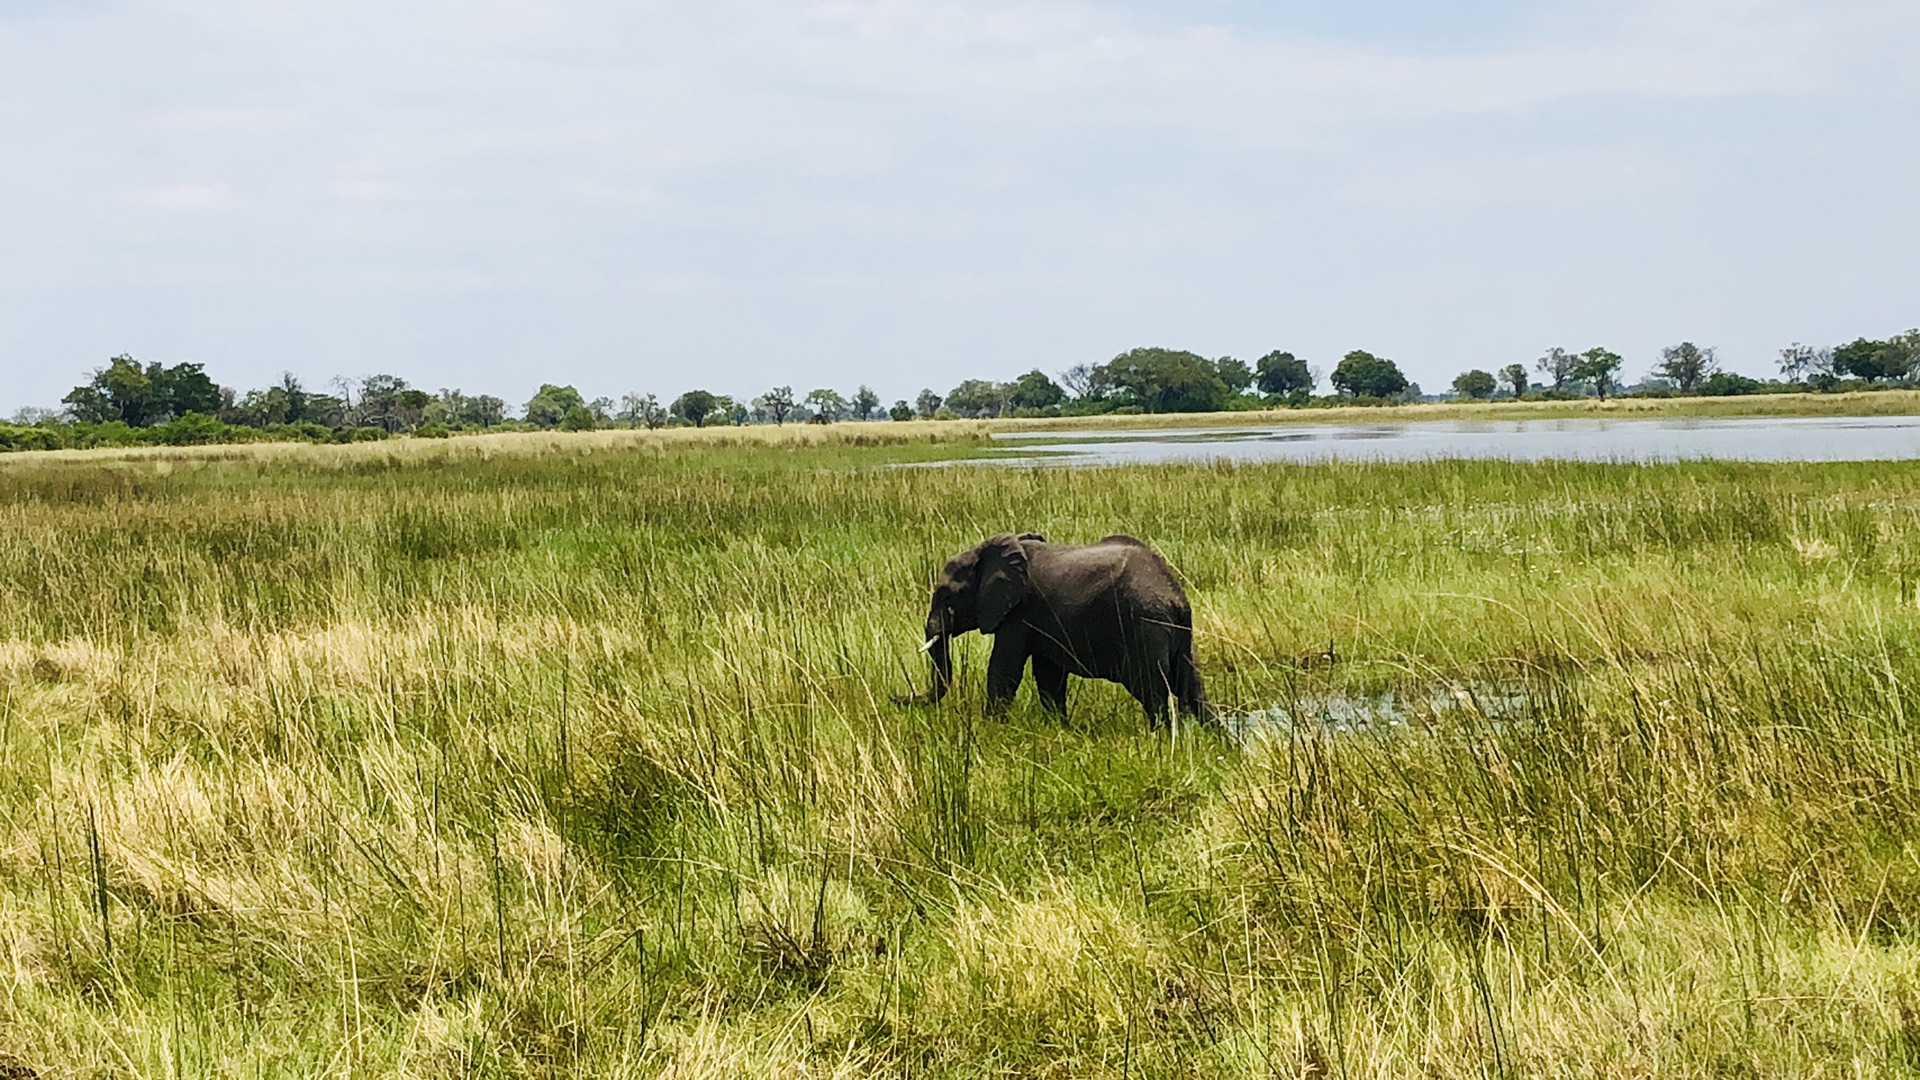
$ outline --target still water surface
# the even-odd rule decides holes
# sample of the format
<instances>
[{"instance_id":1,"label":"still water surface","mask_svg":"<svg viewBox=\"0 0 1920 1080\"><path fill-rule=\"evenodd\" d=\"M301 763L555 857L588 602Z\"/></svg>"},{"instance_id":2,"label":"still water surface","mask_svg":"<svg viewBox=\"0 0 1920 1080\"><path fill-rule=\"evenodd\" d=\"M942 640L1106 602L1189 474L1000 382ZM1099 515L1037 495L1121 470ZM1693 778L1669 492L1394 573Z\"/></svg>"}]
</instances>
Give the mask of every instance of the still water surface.
<instances>
[{"instance_id":1,"label":"still water surface","mask_svg":"<svg viewBox=\"0 0 1920 1080\"><path fill-rule=\"evenodd\" d=\"M993 460L1008 464L1138 464L1182 461L1317 462L1333 460L1398 461L1458 458L1640 462L1703 459L1755 461L1840 461L1920 459L1920 416L1698 419L1582 419L1502 421L1424 421L1347 424L1294 423L1281 426L1190 429L997 433L1009 456Z\"/></svg>"}]
</instances>

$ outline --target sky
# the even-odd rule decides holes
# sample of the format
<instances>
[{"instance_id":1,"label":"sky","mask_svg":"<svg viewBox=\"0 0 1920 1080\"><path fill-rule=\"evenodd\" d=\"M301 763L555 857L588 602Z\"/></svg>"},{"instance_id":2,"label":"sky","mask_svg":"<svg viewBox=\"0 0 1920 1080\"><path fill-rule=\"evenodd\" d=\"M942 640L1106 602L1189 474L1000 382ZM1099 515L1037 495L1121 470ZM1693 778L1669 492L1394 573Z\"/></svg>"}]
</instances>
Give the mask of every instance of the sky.
<instances>
[{"instance_id":1,"label":"sky","mask_svg":"<svg viewBox=\"0 0 1920 1080\"><path fill-rule=\"evenodd\" d=\"M220 383L246 389L290 371L313 385L380 372L523 403L543 381L576 385L587 397L873 386L886 401L1037 368L1051 373L1147 344L1247 359L1285 348L1327 371L1351 348L1390 357L1431 392L1464 370L1531 361L1550 347L1612 347L1637 377L1680 339L1715 347L1728 368L1767 376L1781 346L1886 336L1920 324L1919 5L1910 0L1198 0L1181 4L1131 0L705 0L0 0L0 412L51 404L113 355L203 364Z\"/></svg>"}]
</instances>

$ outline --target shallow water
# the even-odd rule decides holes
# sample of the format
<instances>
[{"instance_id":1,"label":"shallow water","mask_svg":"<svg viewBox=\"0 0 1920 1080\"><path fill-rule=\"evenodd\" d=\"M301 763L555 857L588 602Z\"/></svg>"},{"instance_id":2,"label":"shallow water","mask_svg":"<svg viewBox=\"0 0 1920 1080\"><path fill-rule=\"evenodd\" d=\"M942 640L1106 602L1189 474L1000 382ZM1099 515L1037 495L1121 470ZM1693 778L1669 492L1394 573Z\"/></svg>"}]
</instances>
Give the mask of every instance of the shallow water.
<instances>
[{"instance_id":1,"label":"shallow water","mask_svg":"<svg viewBox=\"0 0 1920 1080\"><path fill-rule=\"evenodd\" d=\"M1145 464L1185 461L1410 461L1451 458L1644 462L1699 459L1754 461L1839 461L1920 459L1920 417L1808 417L1680 419L1581 419L1501 421L1420 421L1349 424L1290 423L1282 426L1188 429L996 433L1009 455L988 459L999 464Z\"/></svg>"},{"instance_id":2,"label":"shallow water","mask_svg":"<svg viewBox=\"0 0 1920 1080\"><path fill-rule=\"evenodd\" d=\"M1301 698L1245 713L1222 717L1223 725L1240 739L1282 737L1305 730L1338 734L1357 733L1392 734L1414 726L1423 726L1451 713L1469 716L1496 728L1524 717L1529 709L1529 699L1521 688L1501 685L1479 686L1438 685L1422 691L1362 695L1339 693Z\"/></svg>"}]
</instances>

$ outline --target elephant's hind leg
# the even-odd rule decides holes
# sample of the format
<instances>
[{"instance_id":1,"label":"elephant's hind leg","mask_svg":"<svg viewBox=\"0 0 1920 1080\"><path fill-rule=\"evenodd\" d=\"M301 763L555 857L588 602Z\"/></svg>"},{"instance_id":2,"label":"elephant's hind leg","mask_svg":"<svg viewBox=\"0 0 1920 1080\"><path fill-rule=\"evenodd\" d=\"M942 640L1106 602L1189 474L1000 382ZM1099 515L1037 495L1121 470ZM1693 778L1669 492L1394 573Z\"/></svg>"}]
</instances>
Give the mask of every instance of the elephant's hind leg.
<instances>
[{"instance_id":1,"label":"elephant's hind leg","mask_svg":"<svg viewBox=\"0 0 1920 1080\"><path fill-rule=\"evenodd\" d=\"M1128 683L1127 688L1146 713L1150 728L1156 730L1166 727L1169 722L1171 688L1165 672L1153 672Z\"/></svg>"},{"instance_id":2,"label":"elephant's hind leg","mask_svg":"<svg viewBox=\"0 0 1920 1080\"><path fill-rule=\"evenodd\" d=\"M1145 632L1134 638L1130 652L1133 659L1124 684L1146 713L1150 727L1157 730L1169 726L1172 699L1178 696L1181 689L1173 638L1163 623L1145 628Z\"/></svg>"},{"instance_id":3,"label":"elephant's hind leg","mask_svg":"<svg viewBox=\"0 0 1920 1080\"><path fill-rule=\"evenodd\" d=\"M1044 707L1062 717L1066 714L1067 700L1068 671L1064 666L1041 655L1037 654L1032 657L1031 666L1040 700Z\"/></svg>"},{"instance_id":4,"label":"elephant's hind leg","mask_svg":"<svg viewBox=\"0 0 1920 1080\"><path fill-rule=\"evenodd\" d=\"M1190 655L1176 655L1174 662L1174 689L1181 713L1200 721L1209 721L1214 719L1211 708L1205 697L1204 685Z\"/></svg>"}]
</instances>

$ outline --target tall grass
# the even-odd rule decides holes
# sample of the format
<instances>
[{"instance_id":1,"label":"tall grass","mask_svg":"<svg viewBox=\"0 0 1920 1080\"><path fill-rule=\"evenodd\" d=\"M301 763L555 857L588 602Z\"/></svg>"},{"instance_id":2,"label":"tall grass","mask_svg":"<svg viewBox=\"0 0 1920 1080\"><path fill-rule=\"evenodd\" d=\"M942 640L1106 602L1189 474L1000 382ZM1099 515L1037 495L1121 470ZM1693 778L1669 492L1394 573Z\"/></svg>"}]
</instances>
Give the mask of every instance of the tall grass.
<instances>
[{"instance_id":1,"label":"tall grass","mask_svg":"<svg viewBox=\"0 0 1920 1080\"><path fill-rule=\"evenodd\" d=\"M949 448L807 436L770 445L559 438L463 446L213 451L0 463L0 1065L68 1074L743 1075L1904 1075L1920 1070L1920 799L1910 716L1920 709L1920 466L1468 463L1039 470L893 467ZM1189 582L1209 690L1244 727L1154 735L1118 688L1078 683L1064 725L1023 697L1005 723L979 720L984 642L965 643L956 693L937 710L890 703L924 678L916 633L930 576L953 550L1014 527L1074 542L1126 530L1155 542ZM1394 694L1372 723L1315 721L1322 708Z\"/></svg>"}]
</instances>

